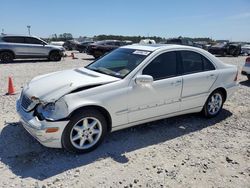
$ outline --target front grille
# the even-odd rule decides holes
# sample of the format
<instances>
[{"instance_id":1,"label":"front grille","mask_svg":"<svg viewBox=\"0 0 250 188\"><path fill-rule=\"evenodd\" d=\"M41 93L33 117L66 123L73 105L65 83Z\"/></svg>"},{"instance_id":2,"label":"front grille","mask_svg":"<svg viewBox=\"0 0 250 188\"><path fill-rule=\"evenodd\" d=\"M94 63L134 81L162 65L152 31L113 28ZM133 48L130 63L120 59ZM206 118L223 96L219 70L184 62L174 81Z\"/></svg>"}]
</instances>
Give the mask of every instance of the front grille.
<instances>
[{"instance_id":1,"label":"front grille","mask_svg":"<svg viewBox=\"0 0 250 188\"><path fill-rule=\"evenodd\" d=\"M32 102L33 101L26 96L26 95L22 94L21 99L21 105L26 111L31 104Z\"/></svg>"}]
</instances>

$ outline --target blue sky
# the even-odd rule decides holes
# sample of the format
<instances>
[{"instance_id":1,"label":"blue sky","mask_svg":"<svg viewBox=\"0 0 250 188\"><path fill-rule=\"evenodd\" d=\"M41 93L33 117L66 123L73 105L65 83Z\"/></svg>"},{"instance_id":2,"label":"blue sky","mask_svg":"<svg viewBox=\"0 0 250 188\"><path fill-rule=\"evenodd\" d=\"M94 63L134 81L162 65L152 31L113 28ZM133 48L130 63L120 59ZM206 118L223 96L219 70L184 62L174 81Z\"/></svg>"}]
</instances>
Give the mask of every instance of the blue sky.
<instances>
[{"instance_id":1,"label":"blue sky","mask_svg":"<svg viewBox=\"0 0 250 188\"><path fill-rule=\"evenodd\" d=\"M1 0L0 23L0 31L4 30L5 33L18 34L27 34L27 25L31 25L31 34L42 37L47 37L55 33L61 33L68 32L72 33L74 37L83 36L92 36L100 34L135 35L147 36L176 37L180 36L195 37L211 37L214 39L227 39L237 41L250 41L250 0L153 0L94 0L90 1L78 0Z\"/></svg>"}]
</instances>

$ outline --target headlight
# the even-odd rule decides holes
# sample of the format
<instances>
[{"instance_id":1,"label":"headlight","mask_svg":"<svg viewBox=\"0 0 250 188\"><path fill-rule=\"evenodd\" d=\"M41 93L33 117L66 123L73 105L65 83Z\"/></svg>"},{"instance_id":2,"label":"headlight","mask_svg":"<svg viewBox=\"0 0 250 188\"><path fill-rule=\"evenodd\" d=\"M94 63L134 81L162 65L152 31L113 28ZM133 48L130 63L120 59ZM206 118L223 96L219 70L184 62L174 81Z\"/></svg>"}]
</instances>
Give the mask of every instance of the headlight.
<instances>
[{"instance_id":1,"label":"headlight","mask_svg":"<svg viewBox=\"0 0 250 188\"><path fill-rule=\"evenodd\" d=\"M60 100L54 103L40 104L39 104L36 110L36 111L41 118L42 116L42 119L52 120L58 120L64 118L68 115L68 109L67 104L62 100Z\"/></svg>"}]
</instances>

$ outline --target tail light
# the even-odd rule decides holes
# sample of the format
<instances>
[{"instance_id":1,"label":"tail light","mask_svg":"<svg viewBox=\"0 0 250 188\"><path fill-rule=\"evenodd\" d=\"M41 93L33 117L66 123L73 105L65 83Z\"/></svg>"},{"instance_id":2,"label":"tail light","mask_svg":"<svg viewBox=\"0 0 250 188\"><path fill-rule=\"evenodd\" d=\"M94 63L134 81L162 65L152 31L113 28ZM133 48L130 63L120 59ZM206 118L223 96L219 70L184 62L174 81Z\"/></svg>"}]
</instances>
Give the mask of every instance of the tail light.
<instances>
[{"instance_id":1,"label":"tail light","mask_svg":"<svg viewBox=\"0 0 250 188\"><path fill-rule=\"evenodd\" d=\"M236 75L234 79L235 82L238 81L238 77L239 73L238 68L237 69Z\"/></svg>"}]
</instances>

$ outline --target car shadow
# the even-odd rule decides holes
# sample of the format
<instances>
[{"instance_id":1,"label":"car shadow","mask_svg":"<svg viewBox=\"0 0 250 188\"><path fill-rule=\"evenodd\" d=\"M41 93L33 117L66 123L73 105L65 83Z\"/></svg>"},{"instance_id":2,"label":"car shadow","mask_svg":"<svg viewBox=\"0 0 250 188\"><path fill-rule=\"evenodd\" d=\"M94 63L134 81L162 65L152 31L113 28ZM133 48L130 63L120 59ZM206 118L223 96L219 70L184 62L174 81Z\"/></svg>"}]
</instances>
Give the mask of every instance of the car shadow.
<instances>
[{"instance_id":1,"label":"car shadow","mask_svg":"<svg viewBox=\"0 0 250 188\"><path fill-rule=\"evenodd\" d=\"M21 59L19 60L13 60L12 62L4 63L0 62L0 64L16 64L27 63L31 63L46 62L50 62L50 60L46 59ZM59 60L58 62L60 62Z\"/></svg>"},{"instance_id":2,"label":"car shadow","mask_svg":"<svg viewBox=\"0 0 250 188\"><path fill-rule=\"evenodd\" d=\"M94 61L96 59L93 57L89 57L91 58L82 58L82 60Z\"/></svg>"},{"instance_id":3,"label":"car shadow","mask_svg":"<svg viewBox=\"0 0 250 188\"><path fill-rule=\"evenodd\" d=\"M250 80L244 80L246 81L241 81L240 84L246 86L250 87Z\"/></svg>"},{"instance_id":4,"label":"car shadow","mask_svg":"<svg viewBox=\"0 0 250 188\"><path fill-rule=\"evenodd\" d=\"M126 153L157 144L169 141L187 134L198 131L222 121L232 115L232 113L224 109L223 109L220 115L214 118L210 119L203 118L196 114L187 115L166 119L145 124L115 132L110 134L100 146L92 152L81 155L70 153L62 149L52 149L44 147L31 137L18 122L10 122L6 123L0 134L0 161L6 165L14 174L23 178L31 177L38 180L43 180L74 168L87 165L105 159L110 158L119 163L126 163L130 160L126 157Z\"/></svg>"}]
</instances>

